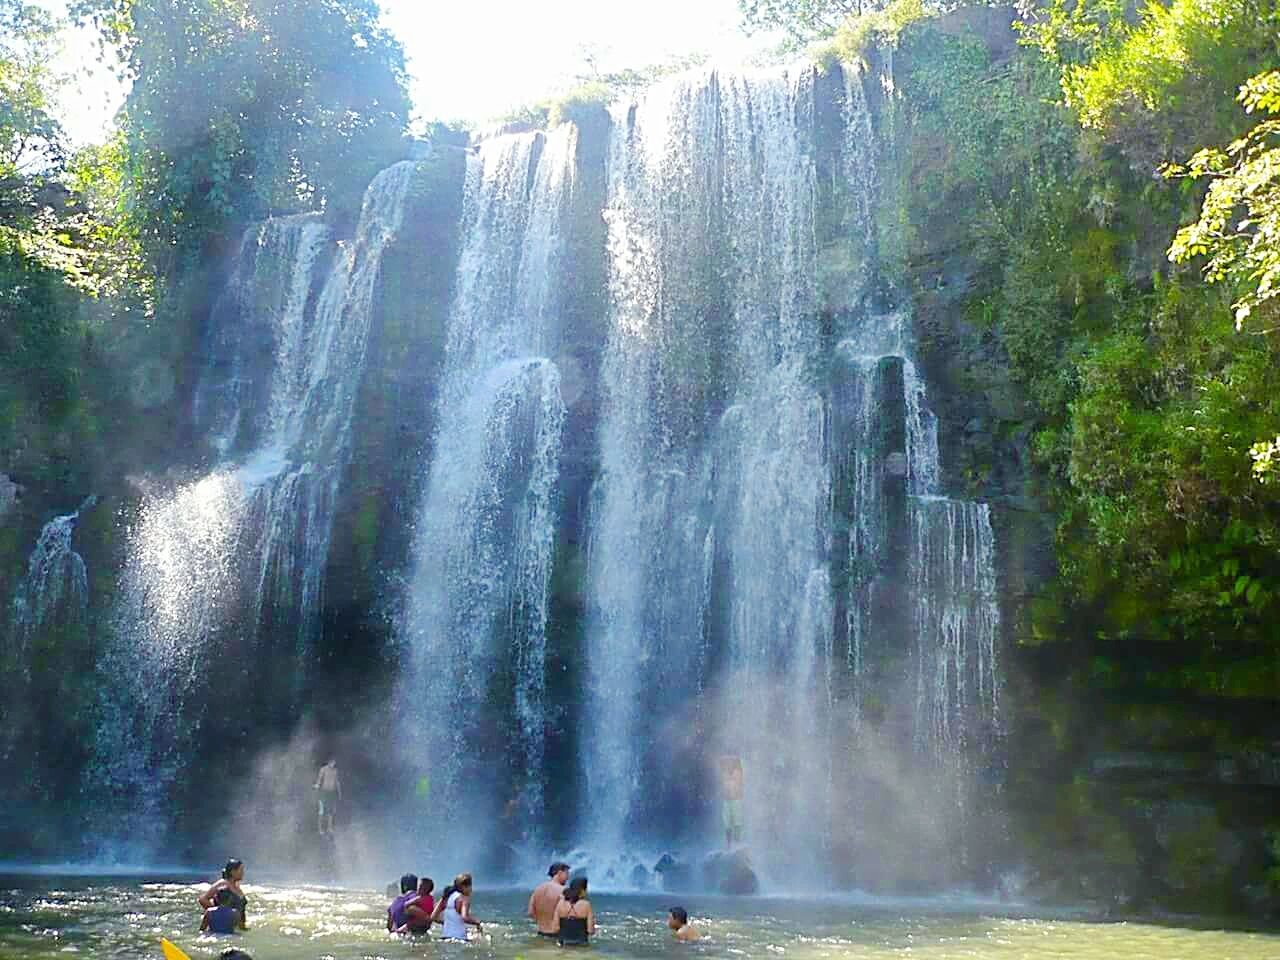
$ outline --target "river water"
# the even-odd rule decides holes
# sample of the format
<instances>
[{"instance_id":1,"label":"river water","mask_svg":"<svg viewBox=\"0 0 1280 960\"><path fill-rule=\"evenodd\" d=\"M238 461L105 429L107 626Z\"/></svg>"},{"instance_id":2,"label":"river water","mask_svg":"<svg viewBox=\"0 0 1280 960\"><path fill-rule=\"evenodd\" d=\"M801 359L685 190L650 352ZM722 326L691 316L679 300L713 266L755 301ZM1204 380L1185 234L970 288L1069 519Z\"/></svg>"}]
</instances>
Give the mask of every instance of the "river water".
<instances>
[{"instance_id":1,"label":"river water","mask_svg":"<svg viewBox=\"0 0 1280 960\"><path fill-rule=\"evenodd\" d=\"M1139 960L1150 958L1253 960L1280 957L1280 935L1119 922L1095 922L1071 916L1033 916L993 904L960 901L794 900L596 893L592 898L600 929L590 952L618 958L685 957L894 958L898 960L980 958ZM477 889L472 910L484 922L484 937L468 946L393 936L385 932L385 896L373 890L245 884L250 901L250 931L235 937L199 936L195 898L202 887L187 878L146 881L134 878L45 876L0 876L0 956L7 960L50 960L76 956L114 960L160 958L159 937L169 937L197 960L216 957L228 944L249 951L256 960L393 960L422 957L515 958L551 960L565 949L535 939L523 914L525 892ZM666 907L682 901L706 936L700 944L675 945L664 925Z\"/></svg>"}]
</instances>

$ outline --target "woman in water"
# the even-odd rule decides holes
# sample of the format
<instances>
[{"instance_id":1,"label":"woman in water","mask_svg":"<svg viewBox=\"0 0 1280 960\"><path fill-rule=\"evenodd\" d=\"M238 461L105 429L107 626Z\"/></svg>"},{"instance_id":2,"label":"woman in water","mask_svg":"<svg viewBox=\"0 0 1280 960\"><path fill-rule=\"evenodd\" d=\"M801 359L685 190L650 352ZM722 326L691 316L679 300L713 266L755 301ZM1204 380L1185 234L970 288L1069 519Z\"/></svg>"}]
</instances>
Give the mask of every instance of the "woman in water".
<instances>
[{"instance_id":1,"label":"woman in water","mask_svg":"<svg viewBox=\"0 0 1280 960\"><path fill-rule=\"evenodd\" d=\"M596 930L593 909L587 897L587 877L579 876L571 881L564 891L563 898L557 906L556 915L558 927L558 942L561 946L570 945L588 945L589 937L595 934Z\"/></svg>"},{"instance_id":2,"label":"woman in water","mask_svg":"<svg viewBox=\"0 0 1280 960\"><path fill-rule=\"evenodd\" d=\"M472 877L468 872L455 877L453 884L446 888L432 915L432 923L443 922L443 938L447 940L465 941L468 939L467 926L473 926L480 932L482 923L470 914L470 901L472 890Z\"/></svg>"},{"instance_id":3,"label":"woman in water","mask_svg":"<svg viewBox=\"0 0 1280 960\"><path fill-rule=\"evenodd\" d=\"M207 910L215 905L219 891L228 889L232 895L231 906L235 908L239 915L238 925L240 929L247 929L247 899L241 887L245 872L244 864L238 859L233 858L228 860L222 872L222 878L215 882L197 899L202 910Z\"/></svg>"}]
</instances>

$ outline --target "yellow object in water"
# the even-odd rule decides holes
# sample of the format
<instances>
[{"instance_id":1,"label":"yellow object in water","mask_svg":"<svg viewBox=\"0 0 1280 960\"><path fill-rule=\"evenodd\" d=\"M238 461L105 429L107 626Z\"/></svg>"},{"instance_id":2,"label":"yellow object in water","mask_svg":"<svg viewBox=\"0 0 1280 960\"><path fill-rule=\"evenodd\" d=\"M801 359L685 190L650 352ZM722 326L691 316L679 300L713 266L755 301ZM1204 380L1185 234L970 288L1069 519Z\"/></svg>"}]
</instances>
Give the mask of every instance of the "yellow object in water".
<instances>
[{"instance_id":1,"label":"yellow object in water","mask_svg":"<svg viewBox=\"0 0 1280 960\"><path fill-rule=\"evenodd\" d=\"M167 939L161 937L161 944L165 960L191 960L188 954Z\"/></svg>"}]
</instances>

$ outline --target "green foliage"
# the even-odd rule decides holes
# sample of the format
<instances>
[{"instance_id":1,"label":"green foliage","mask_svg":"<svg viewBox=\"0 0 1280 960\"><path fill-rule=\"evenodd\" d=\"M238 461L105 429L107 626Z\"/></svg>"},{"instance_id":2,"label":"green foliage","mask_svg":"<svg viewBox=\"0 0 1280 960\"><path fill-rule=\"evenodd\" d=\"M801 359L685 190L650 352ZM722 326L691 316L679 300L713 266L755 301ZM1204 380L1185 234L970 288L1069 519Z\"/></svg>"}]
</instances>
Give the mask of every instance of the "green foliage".
<instances>
[{"instance_id":1,"label":"green foliage","mask_svg":"<svg viewBox=\"0 0 1280 960\"><path fill-rule=\"evenodd\" d=\"M1275 0L1172 0L1167 5L1156 0L1144 0L1134 16L1126 0L1054 0L1023 24L1025 42L1035 45L1059 75L1066 103L1075 111L1082 125L1122 151L1138 173L1151 173L1162 163L1188 152L1195 143L1231 136L1238 123L1222 93L1235 88L1277 56L1280 27Z\"/></svg>"},{"instance_id":2,"label":"green foliage","mask_svg":"<svg viewBox=\"0 0 1280 960\"><path fill-rule=\"evenodd\" d=\"M875 9L875 2L859 0L739 0L739 7L745 26L750 29L783 31L802 44L831 35L844 21Z\"/></svg>"},{"instance_id":3,"label":"green foliage","mask_svg":"<svg viewBox=\"0 0 1280 960\"><path fill-rule=\"evenodd\" d=\"M1259 110L1271 115L1223 150L1208 147L1194 155L1185 167L1173 166L1166 169L1169 176L1207 177L1211 181L1196 222L1179 230L1168 254L1176 263L1207 255L1204 275L1209 284L1225 281L1237 296L1233 305L1238 330L1252 317L1268 327L1277 316L1280 293L1280 71L1271 71L1250 79L1241 89L1239 98L1249 113Z\"/></svg>"},{"instance_id":4,"label":"green foliage","mask_svg":"<svg viewBox=\"0 0 1280 960\"><path fill-rule=\"evenodd\" d=\"M849 64L860 62L865 56L868 47L895 44L905 27L934 15L927 10L922 0L893 0L886 7L848 17L840 24L829 39L813 48L812 55L819 68L824 71L837 62Z\"/></svg>"},{"instance_id":5,"label":"green foliage","mask_svg":"<svg viewBox=\"0 0 1280 960\"><path fill-rule=\"evenodd\" d=\"M605 108L615 98L615 91L603 82L594 81L578 86L564 96L551 101L548 107L548 125L553 127L566 122L580 122L591 112Z\"/></svg>"},{"instance_id":6,"label":"green foliage","mask_svg":"<svg viewBox=\"0 0 1280 960\"><path fill-rule=\"evenodd\" d=\"M79 0L77 12L96 23L108 41L121 51L122 67L132 86L122 114L127 211L138 227L143 249L159 274L166 275L198 258L206 241L221 230L276 212L323 208L339 219L355 217L363 188L375 172L399 156L408 111L402 50L378 23L379 11L373 0L181 0Z\"/></svg>"}]
</instances>

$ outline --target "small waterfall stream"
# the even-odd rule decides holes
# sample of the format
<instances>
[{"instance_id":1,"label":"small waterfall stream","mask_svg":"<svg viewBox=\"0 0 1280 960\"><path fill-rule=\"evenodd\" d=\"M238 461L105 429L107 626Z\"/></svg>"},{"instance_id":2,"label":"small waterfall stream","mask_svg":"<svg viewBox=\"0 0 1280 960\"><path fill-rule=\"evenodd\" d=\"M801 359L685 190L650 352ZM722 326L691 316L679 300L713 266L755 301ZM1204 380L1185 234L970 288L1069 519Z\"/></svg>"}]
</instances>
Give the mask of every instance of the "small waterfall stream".
<instances>
[{"instance_id":1,"label":"small waterfall stream","mask_svg":"<svg viewBox=\"0 0 1280 960\"><path fill-rule=\"evenodd\" d=\"M54 517L44 525L28 560L25 576L20 580L14 593L6 623L0 621L7 629L0 636L4 640L3 663L0 668L5 690L0 709L0 760L9 761L14 750L28 735L32 671L32 659L47 654L46 648L75 646L77 633L88 631L87 619L89 596L86 563L72 545L75 528L82 515L96 504L97 497L89 496L74 513Z\"/></svg>"}]
</instances>

